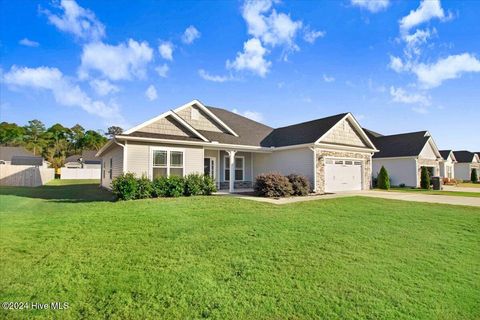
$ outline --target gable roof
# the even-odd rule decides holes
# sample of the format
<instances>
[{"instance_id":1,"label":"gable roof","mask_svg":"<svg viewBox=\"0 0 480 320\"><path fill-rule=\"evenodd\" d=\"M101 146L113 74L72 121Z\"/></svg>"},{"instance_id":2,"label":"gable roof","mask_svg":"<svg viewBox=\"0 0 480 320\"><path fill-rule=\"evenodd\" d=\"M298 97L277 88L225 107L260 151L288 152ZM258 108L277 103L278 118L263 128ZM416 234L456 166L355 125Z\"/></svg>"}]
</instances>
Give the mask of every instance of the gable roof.
<instances>
[{"instance_id":1,"label":"gable roof","mask_svg":"<svg viewBox=\"0 0 480 320\"><path fill-rule=\"evenodd\" d=\"M412 156L418 156L431 138L430 134L426 131L421 131L417 132L413 132L385 136L373 137L374 145L381 151L373 155L373 158L405 157Z\"/></svg>"},{"instance_id":2,"label":"gable roof","mask_svg":"<svg viewBox=\"0 0 480 320\"><path fill-rule=\"evenodd\" d=\"M86 164L99 164L101 163L101 159L97 157L96 156L97 151L95 150L84 150L83 149L82 154L78 154L72 155L68 157L65 159L65 163L72 162L79 162L79 158L83 158L83 162Z\"/></svg>"},{"instance_id":3,"label":"gable roof","mask_svg":"<svg viewBox=\"0 0 480 320\"><path fill-rule=\"evenodd\" d=\"M13 156L31 157L35 157L33 153L27 150L23 147L16 147L0 146L0 160L9 161L11 161Z\"/></svg>"},{"instance_id":4,"label":"gable roof","mask_svg":"<svg viewBox=\"0 0 480 320\"><path fill-rule=\"evenodd\" d=\"M460 151L453 151L454 154L456 159L457 159L457 162L462 163L469 163L473 162L474 156L475 158L475 153L474 153L464 150Z\"/></svg>"},{"instance_id":5,"label":"gable roof","mask_svg":"<svg viewBox=\"0 0 480 320\"><path fill-rule=\"evenodd\" d=\"M40 156L15 156L17 155L11 157L11 164L14 165L27 165L42 166L43 164L43 158Z\"/></svg>"},{"instance_id":6,"label":"gable roof","mask_svg":"<svg viewBox=\"0 0 480 320\"><path fill-rule=\"evenodd\" d=\"M369 138L372 139L377 138L383 136L383 135L377 132L364 128L362 128Z\"/></svg>"},{"instance_id":7,"label":"gable roof","mask_svg":"<svg viewBox=\"0 0 480 320\"><path fill-rule=\"evenodd\" d=\"M453 161L457 161L454 152L453 154L453 150L441 150L439 151L441 155L444 160L447 160L449 156L451 156Z\"/></svg>"}]
</instances>

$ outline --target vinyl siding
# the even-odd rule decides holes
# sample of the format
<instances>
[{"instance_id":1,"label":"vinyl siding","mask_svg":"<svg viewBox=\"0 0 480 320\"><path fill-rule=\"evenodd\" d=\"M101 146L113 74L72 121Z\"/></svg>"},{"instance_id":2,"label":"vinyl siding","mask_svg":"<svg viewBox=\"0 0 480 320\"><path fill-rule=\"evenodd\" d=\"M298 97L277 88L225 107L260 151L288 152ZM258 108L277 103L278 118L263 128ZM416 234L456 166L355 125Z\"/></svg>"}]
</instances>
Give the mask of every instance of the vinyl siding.
<instances>
[{"instance_id":1,"label":"vinyl siding","mask_svg":"<svg viewBox=\"0 0 480 320\"><path fill-rule=\"evenodd\" d=\"M344 145L366 147L367 145L363 140L355 129L352 125L349 120L346 119L336 125L330 133L321 140L322 143L326 143Z\"/></svg>"},{"instance_id":2,"label":"vinyl siding","mask_svg":"<svg viewBox=\"0 0 480 320\"><path fill-rule=\"evenodd\" d=\"M420 154L419 157L420 158L435 160L437 159L437 157L434 152L433 148L430 143L426 143L426 144Z\"/></svg>"},{"instance_id":3,"label":"vinyl siding","mask_svg":"<svg viewBox=\"0 0 480 320\"><path fill-rule=\"evenodd\" d=\"M195 147L182 145L162 144L139 143L135 142L136 143L129 142L127 146L127 171L134 173L138 176L149 175L150 167L150 147L180 148L184 150L184 161L185 165L184 172L185 175L192 173L203 173L203 167L204 151L202 147Z\"/></svg>"},{"instance_id":4,"label":"vinyl siding","mask_svg":"<svg viewBox=\"0 0 480 320\"><path fill-rule=\"evenodd\" d=\"M417 187L417 166L415 158L405 158L403 159L372 159L372 176L376 178L382 166L384 166L388 173L390 178L390 182L392 186L397 186L401 184L405 184L406 186Z\"/></svg>"},{"instance_id":5,"label":"vinyl siding","mask_svg":"<svg viewBox=\"0 0 480 320\"><path fill-rule=\"evenodd\" d=\"M174 119L170 116L159 119L153 123L146 126L136 131L152 133L164 134L182 136L192 136L190 132Z\"/></svg>"},{"instance_id":6,"label":"vinyl siding","mask_svg":"<svg viewBox=\"0 0 480 320\"><path fill-rule=\"evenodd\" d=\"M224 132L220 126L204 112L199 108L195 106L191 106L184 109L176 113L181 117L193 127L198 130L203 130L217 132ZM198 119L192 119L192 109L196 109L198 112Z\"/></svg>"},{"instance_id":7,"label":"vinyl siding","mask_svg":"<svg viewBox=\"0 0 480 320\"><path fill-rule=\"evenodd\" d=\"M469 163L457 163L454 165L455 175L455 179L466 180L470 180L471 176L471 164Z\"/></svg>"},{"instance_id":8,"label":"vinyl siding","mask_svg":"<svg viewBox=\"0 0 480 320\"><path fill-rule=\"evenodd\" d=\"M105 178L103 175L103 166L101 172L101 185L106 188L110 188L112 180L116 177L123 173L123 148L117 145L114 145L106 152L101 156L102 162L102 166L105 165ZM112 179L110 177L109 172L112 168ZM112 159L112 166L110 169L110 159Z\"/></svg>"},{"instance_id":9,"label":"vinyl siding","mask_svg":"<svg viewBox=\"0 0 480 320\"><path fill-rule=\"evenodd\" d=\"M305 176L309 179L312 186L314 185L314 166L313 151L308 148L298 148L294 149L275 151L271 153L253 153L253 173L254 177L262 173L277 172L284 175L295 173Z\"/></svg>"}]
</instances>

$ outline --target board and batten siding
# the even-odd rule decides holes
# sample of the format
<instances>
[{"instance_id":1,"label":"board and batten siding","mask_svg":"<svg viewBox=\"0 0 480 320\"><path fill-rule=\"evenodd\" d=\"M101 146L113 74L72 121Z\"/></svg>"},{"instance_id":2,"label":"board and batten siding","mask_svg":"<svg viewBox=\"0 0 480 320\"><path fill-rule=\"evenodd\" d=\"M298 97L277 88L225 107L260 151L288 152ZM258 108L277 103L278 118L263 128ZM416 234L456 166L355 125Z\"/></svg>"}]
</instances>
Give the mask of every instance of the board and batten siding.
<instances>
[{"instance_id":1,"label":"board and batten siding","mask_svg":"<svg viewBox=\"0 0 480 320\"><path fill-rule=\"evenodd\" d=\"M294 148L296 149L280 150L269 153L253 153L253 172L254 178L260 174L273 172L277 172L283 175L287 175L293 173L306 176L309 180L312 187L314 184L314 152L308 148Z\"/></svg>"},{"instance_id":2,"label":"board and batten siding","mask_svg":"<svg viewBox=\"0 0 480 320\"><path fill-rule=\"evenodd\" d=\"M393 186L397 186L401 184L405 184L406 186L417 187L417 164L415 158L384 159L377 159L373 158L372 161L372 173L373 177L377 177L378 173L383 165L387 171L390 178L390 184Z\"/></svg>"},{"instance_id":3,"label":"board and batten siding","mask_svg":"<svg viewBox=\"0 0 480 320\"><path fill-rule=\"evenodd\" d=\"M149 174L151 161L150 156L150 147L154 147L159 148L163 147L167 148L176 148L184 150L184 164L185 162L184 174L197 173L203 174L204 155L204 151L203 147L198 147L182 145L164 144L159 144L128 142L126 151L127 157L126 171L133 173L138 177L144 175L148 176Z\"/></svg>"},{"instance_id":4,"label":"board and batten siding","mask_svg":"<svg viewBox=\"0 0 480 320\"><path fill-rule=\"evenodd\" d=\"M106 188L111 188L111 183L113 179L123 173L123 148L117 145L114 145L102 155L102 166L106 166L105 167L105 176L103 173L103 167L101 173L101 185ZM110 169L112 169L112 179L110 179ZM110 159L112 159L112 165L110 168Z\"/></svg>"}]
</instances>

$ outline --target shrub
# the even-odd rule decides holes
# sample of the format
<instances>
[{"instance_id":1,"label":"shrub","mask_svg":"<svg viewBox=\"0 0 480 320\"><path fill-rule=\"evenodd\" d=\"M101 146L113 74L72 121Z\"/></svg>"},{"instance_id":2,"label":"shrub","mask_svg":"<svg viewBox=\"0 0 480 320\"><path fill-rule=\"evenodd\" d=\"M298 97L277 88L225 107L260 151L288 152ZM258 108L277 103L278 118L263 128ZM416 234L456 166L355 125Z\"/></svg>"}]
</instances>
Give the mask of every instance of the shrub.
<instances>
[{"instance_id":1,"label":"shrub","mask_svg":"<svg viewBox=\"0 0 480 320\"><path fill-rule=\"evenodd\" d=\"M291 195L293 191L292 189L292 185L288 179L288 178L284 176L277 173L269 173L267 174L261 174L256 177L256 181L254 187L255 191L261 196L270 197L287 197Z\"/></svg>"},{"instance_id":2,"label":"shrub","mask_svg":"<svg viewBox=\"0 0 480 320\"><path fill-rule=\"evenodd\" d=\"M133 173L127 173L121 175L114 178L112 182L112 191L118 199L123 200L130 200L135 199L137 195L138 181Z\"/></svg>"},{"instance_id":3,"label":"shrub","mask_svg":"<svg viewBox=\"0 0 480 320\"><path fill-rule=\"evenodd\" d=\"M179 197L183 195L184 194L185 182L183 177L176 176L172 176L167 179L167 184L165 194L165 196L170 197Z\"/></svg>"},{"instance_id":4,"label":"shrub","mask_svg":"<svg viewBox=\"0 0 480 320\"><path fill-rule=\"evenodd\" d=\"M185 177L185 184L184 195L189 196L193 196L202 194L202 192L203 176L198 174L190 174Z\"/></svg>"},{"instance_id":5,"label":"shrub","mask_svg":"<svg viewBox=\"0 0 480 320\"><path fill-rule=\"evenodd\" d=\"M136 199L143 199L152 197L153 190L153 186L151 180L149 179L144 175L141 178L137 179L137 186Z\"/></svg>"},{"instance_id":6,"label":"shrub","mask_svg":"<svg viewBox=\"0 0 480 320\"><path fill-rule=\"evenodd\" d=\"M204 175L202 181L202 194L207 195L211 195L212 193L217 191L217 189L214 181L212 177L208 175Z\"/></svg>"},{"instance_id":7,"label":"shrub","mask_svg":"<svg viewBox=\"0 0 480 320\"><path fill-rule=\"evenodd\" d=\"M310 190L310 184L307 178L304 176L299 175L295 174L291 174L287 176L287 177L292 186L293 193L291 194L299 196L307 196Z\"/></svg>"},{"instance_id":8,"label":"shrub","mask_svg":"<svg viewBox=\"0 0 480 320\"><path fill-rule=\"evenodd\" d=\"M386 169L382 166L379 173L377 177L377 184L378 188L386 190L389 190L390 188L390 181L388 173Z\"/></svg>"},{"instance_id":9,"label":"shrub","mask_svg":"<svg viewBox=\"0 0 480 320\"><path fill-rule=\"evenodd\" d=\"M402 183L398 186L401 188L405 188L407 186L403 183Z\"/></svg>"},{"instance_id":10,"label":"shrub","mask_svg":"<svg viewBox=\"0 0 480 320\"><path fill-rule=\"evenodd\" d=\"M421 178L420 185L422 189L426 189L429 190L430 188L430 176L426 167L421 167Z\"/></svg>"},{"instance_id":11,"label":"shrub","mask_svg":"<svg viewBox=\"0 0 480 320\"><path fill-rule=\"evenodd\" d=\"M166 177L158 177L153 180L152 185L152 196L155 197L165 197L167 196L168 182L168 178Z\"/></svg>"},{"instance_id":12,"label":"shrub","mask_svg":"<svg viewBox=\"0 0 480 320\"><path fill-rule=\"evenodd\" d=\"M478 178L477 171L476 169L472 169L471 172L471 182L475 183L478 182Z\"/></svg>"}]
</instances>

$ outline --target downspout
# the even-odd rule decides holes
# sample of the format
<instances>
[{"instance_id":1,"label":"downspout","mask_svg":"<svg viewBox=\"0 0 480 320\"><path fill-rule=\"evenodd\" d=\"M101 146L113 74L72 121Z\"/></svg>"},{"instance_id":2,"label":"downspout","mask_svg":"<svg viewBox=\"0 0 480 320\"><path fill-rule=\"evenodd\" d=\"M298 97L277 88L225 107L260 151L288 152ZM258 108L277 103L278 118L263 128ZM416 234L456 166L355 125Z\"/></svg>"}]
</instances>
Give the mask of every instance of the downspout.
<instances>
[{"instance_id":1,"label":"downspout","mask_svg":"<svg viewBox=\"0 0 480 320\"><path fill-rule=\"evenodd\" d=\"M314 147L309 147L309 148L313 153L313 177L314 185L313 192L316 192L317 190L317 159L315 149Z\"/></svg>"}]
</instances>

